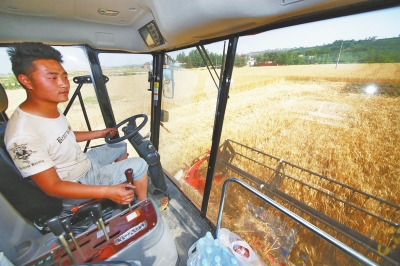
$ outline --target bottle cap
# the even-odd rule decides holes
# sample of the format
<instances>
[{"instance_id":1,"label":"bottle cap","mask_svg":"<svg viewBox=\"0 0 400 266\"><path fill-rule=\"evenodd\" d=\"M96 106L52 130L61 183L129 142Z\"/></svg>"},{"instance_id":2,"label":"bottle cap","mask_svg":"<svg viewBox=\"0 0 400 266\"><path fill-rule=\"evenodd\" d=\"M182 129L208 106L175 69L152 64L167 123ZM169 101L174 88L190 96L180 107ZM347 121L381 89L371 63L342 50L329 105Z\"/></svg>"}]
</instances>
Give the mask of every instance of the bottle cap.
<instances>
[{"instance_id":1,"label":"bottle cap","mask_svg":"<svg viewBox=\"0 0 400 266\"><path fill-rule=\"evenodd\" d=\"M207 247L206 250L207 253L210 254L211 254L212 250L211 247Z\"/></svg>"}]
</instances>

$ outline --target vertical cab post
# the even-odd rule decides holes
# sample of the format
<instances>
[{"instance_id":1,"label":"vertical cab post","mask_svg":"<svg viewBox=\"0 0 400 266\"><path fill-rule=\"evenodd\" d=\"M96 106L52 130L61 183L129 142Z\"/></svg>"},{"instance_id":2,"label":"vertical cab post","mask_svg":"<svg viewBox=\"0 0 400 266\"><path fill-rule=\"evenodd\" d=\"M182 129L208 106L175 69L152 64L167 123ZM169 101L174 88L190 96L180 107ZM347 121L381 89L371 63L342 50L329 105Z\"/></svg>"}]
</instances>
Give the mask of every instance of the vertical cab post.
<instances>
[{"instance_id":1,"label":"vertical cab post","mask_svg":"<svg viewBox=\"0 0 400 266\"><path fill-rule=\"evenodd\" d=\"M150 140L153 144L156 150L158 150L159 142L161 110L162 90L163 68L163 63L164 53L162 52L154 55L153 60L153 86L150 86L153 88L152 93L151 102L152 100L151 107L151 135Z\"/></svg>"},{"instance_id":2,"label":"vertical cab post","mask_svg":"<svg viewBox=\"0 0 400 266\"><path fill-rule=\"evenodd\" d=\"M234 63L237 45L239 37L231 37L229 41L227 54L221 86L218 93L217 105L214 122L212 138L212 143L206 178L203 200L201 209L201 213L205 218L207 212L209 197L210 197L213 175L215 168L216 161L218 153L219 145L222 132L223 123L228 97Z\"/></svg>"},{"instance_id":3,"label":"vertical cab post","mask_svg":"<svg viewBox=\"0 0 400 266\"><path fill-rule=\"evenodd\" d=\"M111 105L111 103L103 77L103 76L97 52L89 46L85 45L85 50L87 55L91 70L92 76L92 80L97 98L104 121L107 128L112 127L116 125L114 114Z\"/></svg>"}]
</instances>

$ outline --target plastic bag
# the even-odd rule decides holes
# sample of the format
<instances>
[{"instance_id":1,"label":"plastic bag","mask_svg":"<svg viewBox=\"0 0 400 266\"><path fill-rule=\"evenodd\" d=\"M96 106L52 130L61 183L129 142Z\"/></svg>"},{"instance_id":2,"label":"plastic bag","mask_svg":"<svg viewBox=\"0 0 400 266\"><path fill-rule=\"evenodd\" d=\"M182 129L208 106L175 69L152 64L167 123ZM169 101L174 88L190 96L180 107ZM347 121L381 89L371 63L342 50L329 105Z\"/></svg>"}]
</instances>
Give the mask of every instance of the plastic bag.
<instances>
[{"instance_id":1,"label":"plastic bag","mask_svg":"<svg viewBox=\"0 0 400 266\"><path fill-rule=\"evenodd\" d=\"M248 266L248 265L255 266L264 266L266 265L263 261L257 254L250 246L247 242L240 238L241 237L225 228L221 228L219 232L218 238L222 246L227 247L231 252L235 256L239 263L239 265Z\"/></svg>"},{"instance_id":2,"label":"plastic bag","mask_svg":"<svg viewBox=\"0 0 400 266\"><path fill-rule=\"evenodd\" d=\"M3 253L4 252L0 252L0 265L3 266L14 266Z\"/></svg>"}]
</instances>

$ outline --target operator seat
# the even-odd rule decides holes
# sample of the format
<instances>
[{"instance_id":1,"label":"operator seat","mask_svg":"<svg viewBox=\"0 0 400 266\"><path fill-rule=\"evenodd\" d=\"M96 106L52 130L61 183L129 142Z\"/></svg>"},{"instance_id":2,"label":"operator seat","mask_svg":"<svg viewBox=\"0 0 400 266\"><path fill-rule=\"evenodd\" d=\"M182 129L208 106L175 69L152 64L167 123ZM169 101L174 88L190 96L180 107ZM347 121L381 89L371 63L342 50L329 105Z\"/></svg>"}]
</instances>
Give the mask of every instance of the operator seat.
<instances>
[{"instance_id":1,"label":"operator seat","mask_svg":"<svg viewBox=\"0 0 400 266\"><path fill-rule=\"evenodd\" d=\"M0 226L0 251L4 252L4 256L11 260L17 257L17 251L14 245L27 238L31 239L35 239L41 236L44 232L32 224L39 220L45 220L51 217L59 214L62 210L62 205L60 200L50 197L40 190L34 183L23 178L13 162L5 147L4 136L7 124L8 118L5 112L8 107L8 99L3 87L0 83L0 179L0 203L1 207Z\"/></svg>"},{"instance_id":2,"label":"operator seat","mask_svg":"<svg viewBox=\"0 0 400 266\"><path fill-rule=\"evenodd\" d=\"M36 186L33 181L28 178L24 179L14 164L6 148L4 141L4 136L8 119L5 112L8 107L8 99L3 86L0 83L0 111L2 120L0 124L0 191L3 195L10 203L23 217L32 222L39 219L47 219L60 214L63 209L63 205L59 199L49 196Z\"/></svg>"}]
</instances>

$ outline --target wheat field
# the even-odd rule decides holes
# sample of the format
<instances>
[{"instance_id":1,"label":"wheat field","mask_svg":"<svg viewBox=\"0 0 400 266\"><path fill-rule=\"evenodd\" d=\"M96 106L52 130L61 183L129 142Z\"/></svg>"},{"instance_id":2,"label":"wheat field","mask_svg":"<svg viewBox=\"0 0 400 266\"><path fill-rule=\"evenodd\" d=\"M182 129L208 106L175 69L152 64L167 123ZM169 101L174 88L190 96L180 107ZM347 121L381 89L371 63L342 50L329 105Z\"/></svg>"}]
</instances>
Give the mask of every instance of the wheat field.
<instances>
[{"instance_id":1,"label":"wheat field","mask_svg":"<svg viewBox=\"0 0 400 266\"><path fill-rule=\"evenodd\" d=\"M364 89L374 83L380 89L388 87L398 89L400 83L399 74L400 64L372 64L370 65L348 65L340 66L336 69L334 65L245 68L235 68L225 117L221 141L228 138L239 142L290 162L396 204L400 204L399 189L399 151L396 145L400 139L398 111L400 111L399 98L385 95L368 95L359 90L356 94L349 92L348 88L361 85ZM210 148L215 106L216 89L206 70L197 70L190 73L193 77L187 83L181 82L182 90L188 87L190 82L197 84L194 91L185 91L185 97L180 94L179 106L174 103L167 105L170 112L171 122L167 123L169 129L181 137L171 134L162 133L160 150L163 159L173 172L183 167L182 162L191 163L194 158ZM227 201L228 209L224 214L224 226L244 236L266 261L276 247L268 239L269 228L249 214L245 207L251 196L237 187L230 191L233 196ZM306 232L301 232L291 260L304 265L339 263L354 263L329 245ZM283 186L281 190L297 194L302 201L315 208L325 210L326 214L341 221L349 220L339 209L333 208L318 195L288 185ZM222 183L213 184L207 216L216 223ZM361 233L374 232L370 237L385 245L390 242L374 230L375 224L353 218L354 227ZM202 198L191 187L182 182L182 190L200 206ZM310 261L306 264L299 254L306 254ZM329 250L329 256L320 249ZM180 89L179 82L176 91ZM327 230L332 234L336 232Z\"/></svg>"},{"instance_id":2,"label":"wheat field","mask_svg":"<svg viewBox=\"0 0 400 266\"><path fill-rule=\"evenodd\" d=\"M221 139L229 138L286 160L305 168L334 178L347 184L392 202L399 204L399 198L395 193L399 188L399 152L395 144L400 138L399 118L396 114L400 111L400 101L398 97L375 96L342 92L345 87L353 82L395 84L400 84L400 64L372 64L368 65L340 65L336 70L334 65L235 68L233 76ZM175 72L176 88L176 97L171 104L165 99L163 107L170 112L170 122L164 123L173 134L162 132L160 144L160 154L164 153L163 162L173 174L182 167L182 162L189 162L210 148L216 102L217 90L205 70L187 71ZM192 90L188 90L188 83L201 84ZM185 72L190 72L189 82L179 82L185 79L179 75L187 77Z\"/></svg>"}]
</instances>

